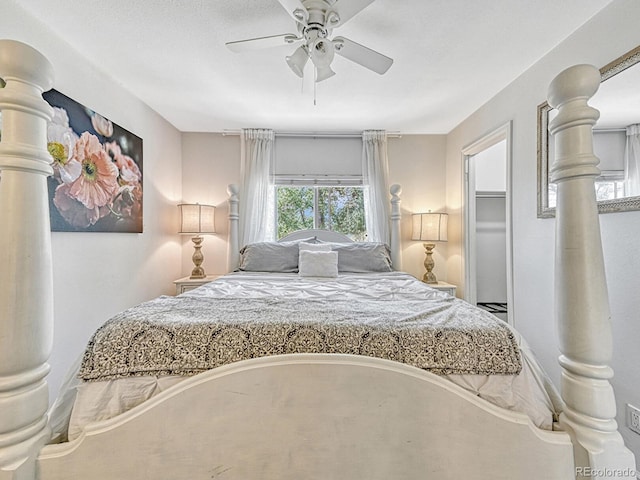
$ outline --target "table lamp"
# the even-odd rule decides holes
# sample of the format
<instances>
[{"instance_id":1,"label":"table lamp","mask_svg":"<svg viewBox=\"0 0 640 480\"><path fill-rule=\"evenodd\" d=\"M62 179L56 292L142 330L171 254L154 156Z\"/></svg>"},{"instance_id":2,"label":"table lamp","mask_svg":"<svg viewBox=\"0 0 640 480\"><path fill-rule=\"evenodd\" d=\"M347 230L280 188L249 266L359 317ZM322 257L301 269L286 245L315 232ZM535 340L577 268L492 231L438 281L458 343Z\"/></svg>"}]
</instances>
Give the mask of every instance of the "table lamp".
<instances>
[{"instance_id":1,"label":"table lamp","mask_svg":"<svg viewBox=\"0 0 640 480\"><path fill-rule=\"evenodd\" d=\"M430 213L418 213L412 215L412 240L417 240L427 242L423 244L426 251L426 255L424 263L426 270L422 280L423 282L433 284L438 283L436 276L432 271L435 265L432 255L435 244L430 242L447 241L447 234L448 214L444 213Z\"/></svg>"},{"instance_id":2,"label":"table lamp","mask_svg":"<svg viewBox=\"0 0 640 480\"><path fill-rule=\"evenodd\" d=\"M215 207L210 205L203 205L197 204L178 204L181 215L180 229L179 233L184 234L193 234L192 240L194 244L194 252L192 258L194 265L190 278L193 279L201 279L206 277L204 269L201 265L205 259L201 250L203 238L202 235L215 233Z\"/></svg>"}]
</instances>

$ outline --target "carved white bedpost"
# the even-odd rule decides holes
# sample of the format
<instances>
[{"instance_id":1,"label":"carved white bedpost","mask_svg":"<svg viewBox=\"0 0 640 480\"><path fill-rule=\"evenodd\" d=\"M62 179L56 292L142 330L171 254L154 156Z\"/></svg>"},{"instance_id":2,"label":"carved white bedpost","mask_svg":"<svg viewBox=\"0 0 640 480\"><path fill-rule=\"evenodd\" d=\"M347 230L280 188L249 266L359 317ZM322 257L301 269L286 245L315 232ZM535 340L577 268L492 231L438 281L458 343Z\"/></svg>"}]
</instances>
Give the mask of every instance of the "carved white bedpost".
<instances>
[{"instance_id":1,"label":"carved white bedpost","mask_svg":"<svg viewBox=\"0 0 640 480\"><path fill-rule=\"evenodd\" d=\"M394 184L390 187L391 201L391 215L390 219L391 223L390 230L390 241L392 265L394 270L398 271L402 271L402 259L401 220L401 209L400 205L401 201L400 196L402 192L402 187L398 184Z\"/></svg>"},{"instance_id":2,"label":"carved white bedpost","mask_svg":"<svg viewBox=\"0 0 640 480\"><path fill-rule=\"evenodd\" d=\"M0 144L0 479L35 479L35 457L50 435L47 425L48 389L45 379L49 369L47 361L51 351L53 331L53 288L47 178L52 173L51 158L47 150L47 120L52 119L53 109L42 99L42 93L53 86L53 68L47 59L31 47L16 41L0 40L0 75L6 82L5 88L0 89L0 109L2 113L2 134Z\"/></svg>"},{"instance_id":3,"label":"carved white bedpost","mask_svg":"<svg viewBox=\"0 0 640 480\"><path fill-rule=\"evenodd\" d=\"M239 201L239 187L235 184L231 184L227 187L229 211L229 235L228 244L227 267L228 272L234 271L239 265L239 238L238 231L239 211L238 207Z\"/></svg>"},{"instance_id":4,"label":"carved white bedpost","mask_svg":"<svg viewBox=\"0 0 640 480\"><path fill-rule=\"evenodd\" d=\"M594 182L600 172L597 166L600 160L593 154L592 129L600 113L586 103L599 88L600 74L598 69L589 65L578 65L561 72L549 86L549 104L558 109L558 114L550 123L549 130L555 138L556 158L551 169L551 181L557 183L555 293L555 310L561 353L559 360L562 370L561 391L566 407L560 417L560 424L573 438L577 478L590 477L584 466L606 474L597 478L621 478L619 471L636 472L633 454L625 447L621 436L617 430L615 397L609 380L614 374L609 365L612 353L612 338L609 307Z\"/></svg>"}]
</instances>

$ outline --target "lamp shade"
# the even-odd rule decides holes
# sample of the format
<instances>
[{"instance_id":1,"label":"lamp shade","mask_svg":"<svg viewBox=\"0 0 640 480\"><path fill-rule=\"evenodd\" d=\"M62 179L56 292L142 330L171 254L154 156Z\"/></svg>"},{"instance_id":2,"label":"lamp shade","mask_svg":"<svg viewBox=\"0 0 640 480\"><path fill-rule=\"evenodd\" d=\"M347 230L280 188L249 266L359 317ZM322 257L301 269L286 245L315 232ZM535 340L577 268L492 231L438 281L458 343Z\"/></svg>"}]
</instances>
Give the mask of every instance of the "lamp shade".
<instances>
[{"instance_id":1,"label":"lamp shade","mask_svg":"<svg viewBox=\"0 0 640 480\"><path fill-rule=\"evenodd\" d=\"M331 66L328 66L324 67L316 67L316 76L315 81L318 82L325 80L335 75L335 72L329 67Z\"/></svg>"},{"instance_id":2,"label":"lamp shade","mask_svg":"<svg viewBox=\"0 0 640 480\"><path fill-rule=\"evenodd\" d=\"M330 67L334 57L335 49L333 42L323 38L318 38L310 47L310 56L315 67L316 74L315 77L315 81L318 82L325 80L336 74Z\"/></svg>"},{"instance_id":3,"label":"lamp shade","mask_svg":"<svg viewBox=\"0 0 640 480\"><path fill-rule=\"evenodd\" d=\"M412 215L412 240L431 241L447 241L447 236L448 214L444 213L419 213Z\"/></svg>"},{"instance_id":4,"label":"lamp shade","mask_svg":"<svg viewBox=\"0 0 640 480\"><path fill-rule=\"evenodd\" d=\"M323 38L319 38L310 47L309 54L316 67L320 68L329 67L334 59L335 49L333 42Z\"/></svg>"},{"instance_id":5,"label":"lamp shade","mask_svg":"<svg viewBox=\"0 0 640 480\"><path fill-rule=\"evenodd\" d=\"M215 207L210 205L192 204L180 204L179 207L181 214L180 233L187 234L211 234L215 233Z\"/></svg>"},{"instance_id":6,"label":"lamp shade","mask_svg":"<svg viewBox=\"0 0 640 480\"><path fill-rule=\"evenodd\" d=\"M304 45L297 48L294 53L290 56L284 57L287 63L293 72L297 75L302 78L303 76L304 67L309 58L308 48Z\"/></svg>"}]
</instances>

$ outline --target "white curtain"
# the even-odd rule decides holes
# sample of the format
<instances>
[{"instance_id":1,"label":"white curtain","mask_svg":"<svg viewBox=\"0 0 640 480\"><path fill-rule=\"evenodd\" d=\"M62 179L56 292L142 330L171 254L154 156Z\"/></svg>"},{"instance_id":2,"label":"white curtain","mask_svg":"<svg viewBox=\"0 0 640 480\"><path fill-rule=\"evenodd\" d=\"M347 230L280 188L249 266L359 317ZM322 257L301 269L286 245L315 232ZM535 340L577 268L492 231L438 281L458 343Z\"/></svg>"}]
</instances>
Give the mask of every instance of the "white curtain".
<instances>
[{"instance_id":1,"label":"white curtain","mask_svg":"<svg viewBox=\"0 0 640 480\"><path fill-rule=\"evenodd\" d=\"M364 191L365 220L369 241L390 243L390 229L389 225L390 213L388 176L387 136L384 130L369 130L362 132L363 143L362 168Z\"/></svg>"},{"instance_id":2,"label":"white curtain","mask_svg":"<svg viewBox=\"0 0 640 480\"><path fill-rule=\"evenodd\" d=\"M275 213L273 173L273 158L275 134L272 130L264 129L242 129L241 134L241 186L239 198L239 245L242 246L250 243L275 240Z\"/></svg>"},{"instance_id":3,"label":"white curtain","mask_svg":"<svg viewBox=\"0 0 640 480\"><path fill-rule=\"evenodd\" d=\"M626 127L626 132L627 136L625 152L625 196L640 196L640 124L634 124Z\"/></svg>"}]
</instances>

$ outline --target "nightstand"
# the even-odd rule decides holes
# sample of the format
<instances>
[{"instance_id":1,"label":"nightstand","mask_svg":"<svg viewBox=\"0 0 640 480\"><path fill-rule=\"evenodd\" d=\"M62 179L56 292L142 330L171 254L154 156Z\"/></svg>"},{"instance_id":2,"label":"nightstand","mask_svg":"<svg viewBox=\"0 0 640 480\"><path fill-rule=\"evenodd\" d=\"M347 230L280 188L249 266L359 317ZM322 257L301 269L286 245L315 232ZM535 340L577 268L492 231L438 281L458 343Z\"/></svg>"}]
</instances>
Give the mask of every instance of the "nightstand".
<instances>
[{"instance_id":1,"label":"nightstand","mask_svg":"<svg viewBox=\"0 0 640 480\"><path fill-rule=\"evenodd\" d=\"M456 285L455 285L440 281L437 282L439 283L433 284L427 284L428 286L436 289L442 291L449 293L450 295L455 297L456 293Z\"/></svg>"},{"instance_id":2,"label":"nightstand","mask_svg":"<svg viewBox=\"0 0 640 480\"><path fill-rule=\"evenodd\" d=\"M212 274L205 277L207 278L197 279L192 279L188 276L177 280L173 282L176 286L176 295L192 290L204 284L219 278L223 274Z\"/></svg>"}]
</instances>

